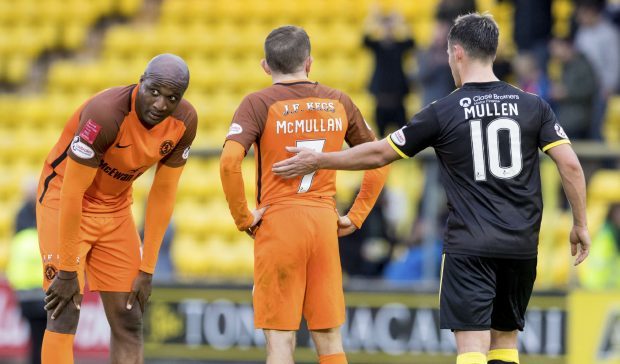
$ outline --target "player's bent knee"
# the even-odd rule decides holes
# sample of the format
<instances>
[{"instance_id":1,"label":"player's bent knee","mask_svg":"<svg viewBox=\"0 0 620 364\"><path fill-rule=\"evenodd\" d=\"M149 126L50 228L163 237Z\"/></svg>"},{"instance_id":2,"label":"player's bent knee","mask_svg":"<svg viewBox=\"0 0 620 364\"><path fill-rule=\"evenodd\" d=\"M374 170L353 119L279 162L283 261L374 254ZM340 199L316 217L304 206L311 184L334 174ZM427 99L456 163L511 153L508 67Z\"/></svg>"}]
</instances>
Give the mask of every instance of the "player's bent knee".
<instances>
[{"instance_id":1,"label":"player's bent knee","mask_svg":"<svg viewBox=\"0 0 620 364\"><path fill-rule=\"evenodd\" d=\"M108 314L108 319L113 336L121 336L125 338L140 338L142 333L142 314L138 305L135 305L130 311L123 307L115 309Z\"/></svg>"},{"instance_id":2,"label":"player's bent knee","mask_svg":"<svg viewBox=\"0 0 620 364\"><path fill-rule=\"evenodd\" d=\"M47 316L47 322L46 329L53 332L65 334L75 334L78 324L80 312L73 304L68 304L63 310L61 314L57 317L55 319L51 319L51 312L48 311Z\"/></svg>"}]
</instances>

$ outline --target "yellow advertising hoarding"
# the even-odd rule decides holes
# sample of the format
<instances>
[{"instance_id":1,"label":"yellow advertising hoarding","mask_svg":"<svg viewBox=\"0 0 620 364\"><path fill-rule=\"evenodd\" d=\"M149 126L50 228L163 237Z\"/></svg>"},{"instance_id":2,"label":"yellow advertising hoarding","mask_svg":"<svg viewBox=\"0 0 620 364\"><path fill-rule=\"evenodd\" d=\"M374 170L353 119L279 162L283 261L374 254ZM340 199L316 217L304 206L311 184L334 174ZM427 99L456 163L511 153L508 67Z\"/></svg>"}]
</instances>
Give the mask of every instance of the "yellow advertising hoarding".
<instances>
[{"instance_id":1,"label":"yellow advertising hoarding","mask_svg":"<svg viewBox=\"0 0 620 364\"><path fill-rule=\"evenodd\" d=\"M568 299L568 364L620 364L620 292L590 292L578 290L570 293Z\"/></svg>"}]
</instances>

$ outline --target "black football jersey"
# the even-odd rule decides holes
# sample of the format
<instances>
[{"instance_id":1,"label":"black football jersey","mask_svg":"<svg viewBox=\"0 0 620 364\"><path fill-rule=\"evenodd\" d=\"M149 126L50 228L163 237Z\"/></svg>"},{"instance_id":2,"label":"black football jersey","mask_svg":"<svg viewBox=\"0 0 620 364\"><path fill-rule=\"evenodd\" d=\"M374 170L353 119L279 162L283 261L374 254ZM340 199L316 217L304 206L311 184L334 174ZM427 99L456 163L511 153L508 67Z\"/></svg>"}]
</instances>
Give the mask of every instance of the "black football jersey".
<instances>
[{"instance_id":1,"label":"black football jersey","mask_svg":"<svg viewBox=\"0 0 620 364\"><path fill-rule=\"evenodd\" d=\"M542 203L539 161L539 149L545 152L555 146L570 142L548 104L538 96L525 92L503 81L479 83L467 83L446 97L429 105L415 115L408 125L390 135L387 139L391 146L404 158L411 157L427 147L433 147L440 163L441 179L446 191L449 211L444 238L444 252L502 258L530 259L536 257L542 210Z\"/></svg>"}]
</instances>

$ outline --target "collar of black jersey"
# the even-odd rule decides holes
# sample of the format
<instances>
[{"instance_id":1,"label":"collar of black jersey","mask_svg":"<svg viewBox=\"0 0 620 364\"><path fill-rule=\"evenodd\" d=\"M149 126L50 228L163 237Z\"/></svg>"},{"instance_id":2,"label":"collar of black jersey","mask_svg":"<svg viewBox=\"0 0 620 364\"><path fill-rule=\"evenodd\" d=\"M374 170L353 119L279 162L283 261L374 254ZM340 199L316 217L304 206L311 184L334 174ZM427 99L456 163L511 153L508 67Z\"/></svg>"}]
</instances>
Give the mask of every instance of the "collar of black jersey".
<instances>
[{"instance_id":1,"label":"collar of black jersey","mask_svg":"<svg viewBox=\"0 0 620 364\"><path fill-rule=\"evenodd\" d=\"M487 82L468 82L462 85L462 88L474 88L478 89L483 88L483 89L488 88L492 88L500 86L504 84L504 82L502 81L491 81Z\"/></svg>"}]
</instances>

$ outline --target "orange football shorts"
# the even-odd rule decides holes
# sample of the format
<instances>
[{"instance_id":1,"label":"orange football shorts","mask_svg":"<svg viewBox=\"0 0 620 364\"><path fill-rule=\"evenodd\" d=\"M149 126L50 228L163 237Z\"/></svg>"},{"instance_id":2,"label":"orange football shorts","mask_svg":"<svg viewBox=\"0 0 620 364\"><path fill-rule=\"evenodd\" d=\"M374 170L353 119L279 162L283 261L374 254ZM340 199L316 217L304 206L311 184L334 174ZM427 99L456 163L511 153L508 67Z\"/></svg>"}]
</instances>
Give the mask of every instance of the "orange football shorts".
<instances>
[{"instance_id":1,"label":"orange football shorts","mask_svg":"<svg viewBox=\"0 0 620 364\"><path fill-rule=\"evenodd\" d=\"M254 289L253 293L254 323L256 328L281 330L298 330L302 313L310 330L315 330L339 327L345 320L345 307L342 283L342 275L337 236L337 214L333 207L320 207L282 204L270 206L266 211L255 236L254 260Z\"/></svg>"},{"instance_id":2,"label":"orange football shorts","mask_svg":"<svg viewBox=\"0 0 620 364\"><path fill-rule=\"evenodd\" d=\"M141 262L140 247L140 239L132 215L114 217L106 216L82 216L80 234L78 275L80 286L80 291L84 292L85 272L89 285L89 289L93 291L130 292L134 278L137 276ZM43 289L47 290L58 271L59 261L59 245L58 236L59 210L50 208L37 203L37 223L40 251L43 262Z\"/></svg>"}]
</instances>

